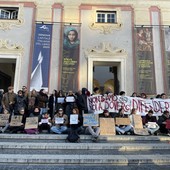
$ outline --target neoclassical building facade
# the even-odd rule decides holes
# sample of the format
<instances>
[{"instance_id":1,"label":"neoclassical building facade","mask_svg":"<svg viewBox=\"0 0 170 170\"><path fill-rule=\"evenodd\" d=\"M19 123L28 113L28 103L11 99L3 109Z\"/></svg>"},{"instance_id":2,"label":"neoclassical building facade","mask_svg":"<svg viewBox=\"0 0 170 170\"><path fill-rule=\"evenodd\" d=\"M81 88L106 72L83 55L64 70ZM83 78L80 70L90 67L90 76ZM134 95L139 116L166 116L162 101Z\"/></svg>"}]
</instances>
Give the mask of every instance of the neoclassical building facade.
<instances>
[{"instance_id":1,"label":"neoclassical building facade","mask_svg":"<svg viewBox=\"0 0 170 170\"><path fill-rule=\"evenodd\" d=\"M100 0L96 1L84 0L22 0L11 0L5 1L0 1L0 80L1 78L0 87L6 90L6 86L13 85L16 92L24 85L31 89L35 88L38 90L45 87L50 93L54 89L67 91L70 90L76 91L86 86L92 93L94 87L99 87L102 92L110 91L117 93L122 90L126 92L128 96L134 92L141 93L143 92L149 95L154 95L165 92L170 95L170 10L170 1L166 0L133 0L129 1L125 0Z\"/></svg>"}]
</instances>

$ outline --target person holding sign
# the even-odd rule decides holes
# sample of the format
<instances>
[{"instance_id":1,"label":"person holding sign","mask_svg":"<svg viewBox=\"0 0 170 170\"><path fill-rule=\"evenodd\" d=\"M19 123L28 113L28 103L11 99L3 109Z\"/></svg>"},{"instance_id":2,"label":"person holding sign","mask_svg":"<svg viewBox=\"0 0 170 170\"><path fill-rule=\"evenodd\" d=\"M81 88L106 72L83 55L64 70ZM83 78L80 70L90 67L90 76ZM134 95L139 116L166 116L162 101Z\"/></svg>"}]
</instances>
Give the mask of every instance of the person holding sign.
<instances>
[{"instance_id":1,"label":"person holding sign","mask_svg":"<svg viewBox=\"0 0 170 170\"><path fill-rule=\"evenodd\" d=\"M4 109L6 110L3 110L3 114L0 114L0 133L4 133L9 126L9 119L10 115L8 110Z\"/></svg>"},{"instance_id":2,"label":"person holding sign","mask_svg":"<svg viewBox=\"0 0 170 170\"><path fill-rule=\"evenodd\" d=\"M154 135L152 134L157 135L157 131L159 130L159 125L158 127L157 121L155 116L153 116L153 111L151 110L149 110L147 115L143 118L143 124L147 129L149 133L149 134Z\"/></svg>"},{"instance_id":3,"label":"person holding sign","mask_svg":"<svg viewBox=\"0 0 170 170\"><path fill-rule=\"evenodd\" d=\"M60 134L66 131L67 130L68 120L68 116L66 114L65 115L63 110L61 107L58 111L58 113L54 115L54 117L52 121L54 125L54 126L51 127L51 132L55 133Z\"/></svg>"},{"instance_id":4,"label":"person holding sign","mask_svg":"<svg viewBox=\"0 0 170 170\"><path fill-rule=\"evenodd\" d=\"M39 124L39 132L42 132L42 130L48 130L48 133L50 133L51 123L51 119L47 111L45 114L44 112L41 116Z\"/></svg>"},{"instance_id":5,"label":"person holding sign","mask_svg":"<svg viewBox=\"0 0 170 170\"><path fill-rule=\"evenodd\" d=\"M80 116L78 108L73 108L72 113L70 116L70 130L66 139L66 141L73 142L80 142L80 138L79 135L83 130L83 126L82 128L83 123L83 119L81 115Z\"/></svg>"},{"instance_id":6,"label":"person holding sign","mask_svg":"<svg viewBox=\"0 0 170 170\"><path fill-rule=\"evenodd\" d=\"M122 125L124 124L120 125L116 124L116 128L115 126L116 130L116 131L119 135L128 133L129 132L130 133L132 129L132 126L130 124L130 119L129 121L129 125ZM128 118L128 116L124 114L124 109L122 108L118 110L120 111L119 112L116 116L116 118Z\"/></svg>"},{"instance_id":7,"label":"person holding sign","mask_svg":"<svg viewBox=\"0 0 170 170\"><path fill-rule=\"evenodd\" d=\"M25 117L24 118L25 110L24 108L20 108L19 113L18 115L12 115L9 128L11 134L12 133L23 133L24 131Z\"/></svg>"}]
</instances>

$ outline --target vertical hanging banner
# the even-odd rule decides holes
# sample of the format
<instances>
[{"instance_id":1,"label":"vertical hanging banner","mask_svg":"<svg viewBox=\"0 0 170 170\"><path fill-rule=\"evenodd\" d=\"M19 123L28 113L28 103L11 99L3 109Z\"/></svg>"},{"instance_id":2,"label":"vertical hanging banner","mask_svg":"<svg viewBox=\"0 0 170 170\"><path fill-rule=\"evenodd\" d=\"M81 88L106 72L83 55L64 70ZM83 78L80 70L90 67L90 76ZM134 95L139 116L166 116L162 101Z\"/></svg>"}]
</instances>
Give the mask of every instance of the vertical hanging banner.
<instances>
[{"instance_id":1,"label":"vertical hanging banner","mask_svg":"<svg viewBox=\"0 0 170 170\"><path fill-rule=\"evenodd\" d=\"M61 88L64 92L68 92L69 90L76 91L78 90L78 75L79 57L79 50L80 42L79 38L80 32L80 26L78 25L75 26L71 25L68 26L68 25L63 27L64 30L63 31L64 34L63 39L62 60L61 80Z\"/></svg>"},{"instance_id":2,"label":"vertical hanging banner","mask_svg":"<svg viewBox=\"0 0 170 170\"><path fill-rule=\"evenodd\" d=\"M140 93L145 92L143 93L149 94L151 95L156 93L155 80L154 60L153 45L152 32L152 28L146 28L139 27L141 28L136 28L136 67L137 83L137 92Z\"/></svg>"},{"instance_id":3,"label":"vertical hanging banner","mask_svg":"<svg viewBox=\"0 0 170 170\"><path fill-rule=\"evenodd\" d=\"M42 88L47 89L48 91L49 73L50 62L51 48L52 30L52 25L50 24L36 24L36 27L34 41L34 49L32 63L31 77L30 86L30 90L34 89L39 90Z\"/></svg>"},{"instance_id":4,"label":"vertical hanging banner","mask_svg":"<svg viewBox=\"0 0 170 170\"><path fill-rule=\"evenodd\" d=\"M165 45L165 69L166 85L168 94L170 94L170 28L164 28Z\"/></svg>"}]
</instances>

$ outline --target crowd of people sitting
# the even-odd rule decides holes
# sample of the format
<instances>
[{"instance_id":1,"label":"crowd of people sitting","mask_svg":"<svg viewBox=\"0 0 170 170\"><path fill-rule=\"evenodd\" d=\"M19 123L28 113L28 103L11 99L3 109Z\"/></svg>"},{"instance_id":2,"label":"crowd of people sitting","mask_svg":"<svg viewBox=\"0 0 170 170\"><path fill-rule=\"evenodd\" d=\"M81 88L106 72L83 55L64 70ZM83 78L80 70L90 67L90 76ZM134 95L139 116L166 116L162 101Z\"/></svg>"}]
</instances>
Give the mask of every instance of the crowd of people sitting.
<instances>
[{"instance_id":1,"label":"crowd of people sitting","mask_svg":"<svg viewBox=\"0 0 170 170\"><path fill-rule=\"evenodd\" d=\"M68 94L64 94L61 90L57 92L57 90L53 90L52 94L48 96L48 95L45 89L41 89L38 93L34 88L31 92L28 92L27 87L23 86L21 90L20 89L16 95L12 86L8 87L8 92L4 93L1 89L0 98L0 114L9 114L9 120L5 126L0 127L0 133L24 133L33 134L44 133L44 131L47 133L64 134L68 134L68 140L71 141L71 136L69 139L69 135L74 137L76 141L79 141L79 134L92 134L92 141L97 141L99 137L100 133L100 126L93 126L83 127L83 114L88 113L87 98L88 96L100 94L99 88L94 88L93 94L92 94L85 88L83 88L75 94L71 91L68 92ZM153 112L151 109L146 115L142 117L143 126L147 129L150 135L158 135L158 133L169 134L169 130L166 125L168 119L170 119L170 115L168 111L163 111L165 112L161 116L157 118L153 116ZM107 110L103 110L103 114L100 114L99 117L108 118L122 117L120 118L129 117L132 124L128 125L116 125L115 129L118 135L127 134L134 134L134 127L132 117L132 115L136 114L136 110L137 109L133 108L130 115L125 114L124 109L120 108L118 113L111 113ZM25 124L28 117L38 117L38 128L32 129L24 129ZM22 117L21 126L10 126L10 122L13 115L21 115ZM70 115L77 115L78 119L77 124L70 124ZM136 97L147 98L146 94L142 93L140 96L133 92L132 97ZM166 98L166 96L163 92L161 95L157 95L156 98ZM119 95L125 95L125 92L121 91ZM155 124L148 125L148 122L155 122Z\"/></svg>"}]
</instances>

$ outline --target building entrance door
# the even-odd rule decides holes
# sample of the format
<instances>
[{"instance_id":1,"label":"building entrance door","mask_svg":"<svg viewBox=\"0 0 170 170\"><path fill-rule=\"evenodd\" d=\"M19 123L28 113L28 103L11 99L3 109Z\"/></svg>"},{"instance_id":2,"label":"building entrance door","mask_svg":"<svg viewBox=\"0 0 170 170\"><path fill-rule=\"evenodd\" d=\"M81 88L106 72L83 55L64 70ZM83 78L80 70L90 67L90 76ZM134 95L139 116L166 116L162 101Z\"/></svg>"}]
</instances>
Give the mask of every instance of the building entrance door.
<instances>
[{"instance_id":1,"label":"building entrance door","mask_svg":"<svg viewBox=\"0 0 170 170\"><path fill-rule=\"evenodd\" d=\"M7 92L7 88L10 86L14 86L15 73L16 63L16 59L1 59L0 57L0 89L4 89L5 92Z\"/></svg>"},{"instance_id":2,"label":"building entrance door","mask_svg":"<svg viewBox=\"0 0 170 170\"><path fill-rule=\"evenodd\" d=\"M93 90L96 86L97 87L100 89L101 94L110 93L118 94L119 92L119 86L118 73L119 63L101 62L94 62L93 67Z\"/></svg>"}]
</instances>

